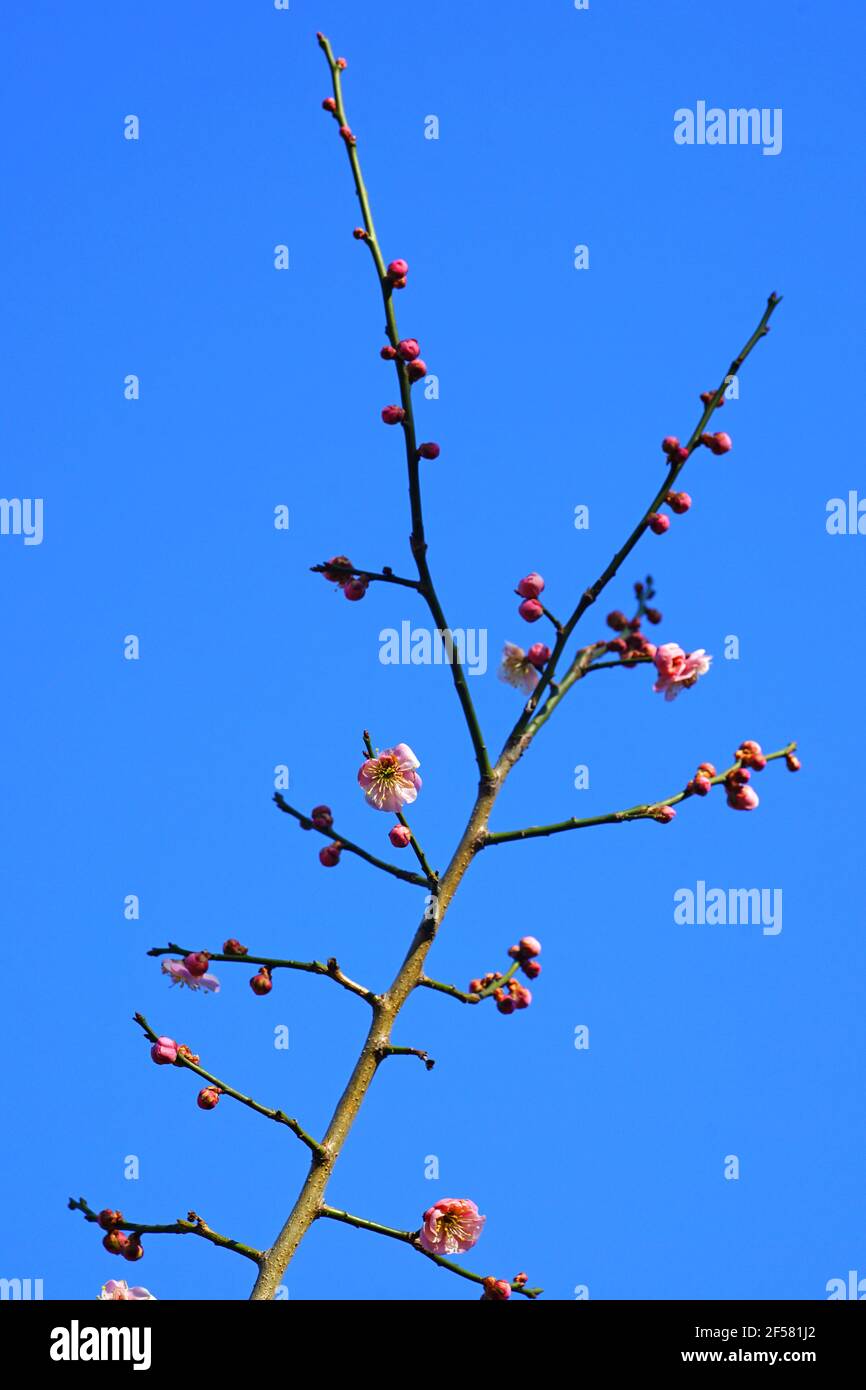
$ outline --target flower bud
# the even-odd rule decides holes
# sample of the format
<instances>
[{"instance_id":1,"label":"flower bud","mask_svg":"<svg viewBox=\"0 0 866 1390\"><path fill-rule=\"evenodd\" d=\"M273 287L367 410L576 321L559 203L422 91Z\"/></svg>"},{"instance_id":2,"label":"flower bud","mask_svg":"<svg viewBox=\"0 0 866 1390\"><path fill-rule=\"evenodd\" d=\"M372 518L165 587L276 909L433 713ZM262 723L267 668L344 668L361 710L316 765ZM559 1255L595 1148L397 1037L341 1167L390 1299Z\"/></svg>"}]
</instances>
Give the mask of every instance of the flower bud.
<instances>
[{"instance_id":1,"label":"flower bud","mask_svg":"<svg viewBox=\"0 0 866 1390\"><path fill-rule=\"evenodd\" d=\"M131 1262L134 1262L144 1257L144 1252L139 1233L134 1232L130 1235L124 1248L120 1252L123 1258Z\"/></svg>"},{"instance_id":2,"label":"flower bud","mask_svg":"<svg viewBox=\"0 0 866 1390\"><path fill-rule=\"evenodd\" d=\"M334 98L329 96L322 101L322 108L331 113L336 113L336 102Z\"/></svg>"},{"instance_id":3,"label":"flower bud","mask_svg":"<svg viewBox=\"0 0 866 1390\"><path fill-rule=\"evenodd\" d=\"M793 753L787 753L785 759L787 769L792 772L800 771L801 763L798 757Z\"/></svg>"},{"instance_id":4,"label":"flower bud","mask_svg":"<svg viewBox=\"0 0 866 1390\"><path fill-rule=\"evenodd\" d=\"M363 598L367 590L368 584L368 580L358 577L354 577L347 582L344 586L343 591L345 598L350 601L358 601Z\"/></svg>"},{"instance_id":5,"label":"flower bud","mask_svg":"<svg viewBox=\"0 0 866 1390\"><path fill-rule=\"evenodd\" d=\"M234 938L229 938L223 944L223 954L230 955L243 956L247 954L248 948L240 943L238 939Z\"/></svg>"},{"instance_id":6,"label":"flower bud","mask_svg":"<svg viewBox=\"0 0 866 1390\"><path fill-rule=\"evenodd\" d=\"M551 649L545 644L539 642L531 645L526 654L527 658L533 666L540 670L545 666L550 659L551 655Z\"/></svg>"},{"instance_id":7,"label":"flower bud","mask_svg":"<svg viewBox=\"0 0 866 1390\"><path fill-rule=\"evenodd\" d=\"M427 365L422 359L418 358L407 364L407 375L411 383L415 383L425 377L427 373Z\"/></svg>"},{"instance_id":8,"label":"flower bud","mask_svg":"<svg viewBox=\"0 0 866 1390\"><path fill-rule=\"evenodd\" d=\"M759 804L759 797L752 787L745 785L740 786L728 786L727 803L732 809L748 811L756 808Z\"/></svg>"},{"instance_id":9,"label":"flower bud","mask_svg":"<svg viewBox=\"0 0 866 1390\"><path fill-rule=\"evenodd\" d=\"M541 953L541 944L538 939L532 936L525 936L520 939L519 946L520 953L522 957L529 958L534 957Z\"/></svg>"},{"instance_id":10,"label":"flower bud","mask_svg":"<svg viewBox=\"0 0 866 1390\"><path fill-rule=\"evenodd\" d=\"M353 146L357 143L356 138L349 126L344 125L339 128L339 133L347 145Z\"/></svg>"},{"instance_id":11,"label":"flower bud","mask_svg":"<svg viewBox=\"0 0 866 1390\"><path fill-rule=\"evenodd\" d=\"M530 1006L532 1002L532 994L530 990L520 984L513 978L509 983L509 988L515 1009L520 1010L524 1009Z\"/></svg>"},{"instance_id":12,"label":"flower bud","mask_svg":"<svg viewBox=\"0 0 866 1390\"><path fill-rule=\"evenodd\" d=\"M521 968L524 974L530 979L535 979L540 975L542 968L541 963L534 959L528 959L521 962Z\"/></svg>"},{"instance_id":13,"label":"flower bud","mask_svg":"<svg viewBox=\"0 0 866 1390\"><path fill-rule=\"evenodd\" d=\"M340 842L334 842L320 850L318 855L320 863L326 867L335 867L339 861L342 847Z\"/></svg>"},{"instance_id":14,"label":"flower bud","mask_svg":"<svg viewBox=\"0 0 866 1390\"><path fill-rule=\"evenodd\" d=\"M692 504L692 500L689 494L682 492L670 491L667 495L666 502L674 513L678 514L682 514L688 511Z\"/></svg>"},{"instance_id":15,"label":"flower bud","mask_svg":"<svg viewBox=\"0 0 866 1390\"><path fill-rule=\"evenodd\" d=\"M161 1065L173 1064L177 1058L178 1048L176 1042L168 1037L159 1037L151 1049L151 1057L154 1062Z\"/></svg>"},{"instance_id":16,"label":"flower bud","mask_svg":"<svg viewBox=\"0 0 866 1390\"><path fill-rule=\"evenodd\" d=\"M661 447L666 454L671 455L675 450L679 448L679 439L675 436L667 436L662 440Z\"/></svg>"},{"instance_id":17,"label":"flower bud","mask_svg":"<svg viewBox=\"0 0 866 1390\"><path fill-rule=\"evenodd\" d=\"M526 598L519 606L518 611L520 616L527 622L535 622L543 616L543 607L535 598Z\"/></svg>"},{"instance_id":18,"label":"flower bud","mask_svg":"<svg viewBox=\"0 0 866 1390\"><path fill-rule=\"evenodd\" d=\"M653 533L659 535L663 534L670 528L670 519L667 515L658 513L652 513L648 519L649 526Z\"/></svg>"},{"instance_id":19,"label":"flower bud","mask_svg":"<svg viewBox=\"0 0 866 1390\"><path fill-rule=\"evenodd\" d=\"M397 356L397 350L389 344L385 344L380 350L380 357L384 360L394 360Z\"/></svg>"},{"instance_id":20,"label":"flower bud","mask_svg":"<svg viewBox=\"0 0 866 1390\"><path fill-rule=\"evenodd\" d=\"M398 341L397 352L402 359L407 362L411 361L419 357L420 353L420 346L417 340L413 338Z\"/></svg>"},{"instance_id":21,"label":"flower bud","mask_svg":"<svg viewBox=\"0 0 866 1390\"><path fill-rule=\"evenodd\" d=\"M484 1292L481 1297L480 1301L504 1301L511 1298L511 1288L507 1281L496 1279L492 1276L488 1276L483 1281Z\"/></svg>"},{"instance_id":22,"label":"flower bud","mask_svg":"<svg viewBox=\"0 0 866 1390\"><path fill-rule=\"evenodd\" d=\"M494 997L497 1009L500 1013L507 1014L513 1013L515 1009L515 1005L514 1001L506 991L498 988L494 993Z\"/></svg>"},{"instance_id":23,"label":"flower bud","mask_svg":"<svg viewBox=\"0 0 866 1390\"><path fill-rule=\"evenodd\" d=\"M190 974L195 977L199 977L207 973L209 966L209 958L206 952L194 952L185 956L183 962Z\"/></svg>"},{"instance_id":24,"label":"flower bud","mask_svg":"<svg viewBox=\"0 0 866 1390\"><path fill-rule=\"evenodd\" d=\"M121 1212L113 1209L104 1209L98 1213L97 1220L97 1224L105 1231L110 1231L117 1226L122 1224L123 1218Z\"/></svg>"},{"instance_id":25,"label":"flower bud","mask_svg":"<svg viewBox=\"0 0 866 1390\"><path fill-rule=\"evenodd\" d=\"M128 1237L121 1231L117 1229L112 1229L103 1238L102 1245L109 1253L117 1255L122 1254L128 1242Z\"/></svg>"},{"instance_id":26,"label":"flower bud","mask_svg":"<svg viewBox=\"0 0 866 1390\"><path fill-rule=\"evenodd\" d=\"M355 227L353 230L353 237L358 240L365 240L367 237L367 233L365 229L361 227Z\"/></svg>"},{"instance_id":27,"label":"flower bud","mask_svg":"<svg viewBox=\"0 0 866 1390\"><path fill-rule=\"evenodd\" d=\"M619 610L614 610L607 615L605 620L608 627L617 632L626 628L629 624L628 620L625 615Z\"/></svg>"},{"instance_id":28,"label":"flower bud","mask_svg":"<svg viewBox=\"0 0 866 1390\"><path fill-rule=\"evenodd\" d=\"M329 830L333 824L333 815L330 808L326 805L319 805L314 807L311 813L311 819L314 826L320 830Z\"/></svg>"},{"instance_id":29,"label":"flower bud","mask_svg":"<svg viewBox=\"0 0 866 1390\"><path fill-rule=\"evenodd\" d=\"M653 625L657 625L662 621L663 615L660 610L653 608L648 608L645 615L648 621Z\"/></svg>"},{"instance_id":30,"label":"flower bud","mask_svg":"<svg viewBox=\"0 0 866 1390\"><path fill-rule=\"evenodd\" d=\"M259 970L250 980L250 987L257 996L265 996L271 991L273 984L269 968L266 966L261 966Z\"/></svg>"},{"instance_id":31,"label":"flower bud","mask_svg":"<svg viewBox=\"0 0 866 1390\"><path fill-rule=\"evenodd\" d=\"M438 443L432 442L424 442L419 446L418 451L419 456L424 459L433 460L439 457L441 451Z\"/></svg>"},{"instance_id":32,"label":"flower bud","mask_svg":"<svg viewBox=\"0 0 866 1390\"><path fill-rule=\"evenodd\" d=\"M411 843L411 833L409 829L401 824L397 824L391 828L389 835L389 839L392 845L396 848L405 848Z\"/></svg>"},{"instance_id":33,"label":"flower bud","mask_svg":"<svg viewBox=\"0 0 866 1390\"><path fill-rule=\"evenodd\" d=\"M218 1087L212 1085L203 1088L199 1093L197 1099L197 1103L198 1107L204 1110L211 1110L215 1108L219 1101L221 1092Z\"/></svg>"},{"instance_id":34,"label":"flower bud","mask_svg":"<svg viewBox=\"0 0 866 1390\"><path fill-rule=\"evenodd\" d=\"M405 417L405 412L403 408L395 404L392 404L385 407L381 412L381 417L384 423L391 425L401 424Z\"/></svg>"},{"instance_id":35,"label":"flower bud","mask_svg":"<svg viewBox=\"0 0 866 1390\"><path fill-rule=\"evenodd\" d=\"M528 599L537 599L545 586L545 581L537 572L532 572L520 580L517 586L517 593L522 597Z\"/></svg>"},{"instance_id":36,"label":"flower bud","mask_svg":"<svg viewBox=\"0 0 866 1390\"><path fill-rule=\"evenodd\" d=\"M409 269L408 263L402 259L396 259L388 264L387 269L388 276L393 280L403 279L407 276Z\"/></svg>"},{"instance_id":37,"label":"flower bud","mask_svg":"<svg viewBox=\"0 0 866 1390\"><path fill-rule=\"evenodd\" d=\"M333 557L327 562L325 567L322 571L323 577L330 582L341 585L345 584L348 577L345 572L341 573L339 569L344 571L352 568L351 562L348 557L340 555ZM339 567L338 571L330 567Z\"/></svg>"}]
</instances>

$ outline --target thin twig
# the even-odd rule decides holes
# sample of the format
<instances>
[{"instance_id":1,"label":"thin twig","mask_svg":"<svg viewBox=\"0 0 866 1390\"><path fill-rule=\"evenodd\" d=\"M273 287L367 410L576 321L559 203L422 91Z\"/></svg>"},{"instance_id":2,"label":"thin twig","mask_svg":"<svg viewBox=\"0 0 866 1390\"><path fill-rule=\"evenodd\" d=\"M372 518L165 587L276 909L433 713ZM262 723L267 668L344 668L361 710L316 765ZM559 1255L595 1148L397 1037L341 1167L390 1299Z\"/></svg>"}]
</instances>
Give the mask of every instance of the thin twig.
<instances>
[{"instance_id":1,"label":"thin twig","mask_svg":"<svg viewBox=\"0 0 866 1390\"><path fill-rule=\"evenodd\" d=\"M420 1243L417 1232L410 1232L388 1227L324 1204L318 1211L318 1216L335 1220L356 1228L383 1235L409 1245L417 1252L441 1267L445 1268L463 1278L480 1285L484 1284L486 1276L481 1276L442 1256L426 1250ZM535 1299L544 1291L540 1288L529 1288L513 1282L509 1286L511 1291L530 1299Z\"/></svg>"},{"instance_id":2,"label":"thin twig","mask_svg":"<svg viewBox=\"0 0 866 1390\"><path fill-rule=\"evenodd\" d=\"M189 1069L217 1088L221 1093L226 1095L267 1118L286 1126L310 1149L319 1161L323 1161L328 1155L324 1146L303 1130L298 1121L288 1116L281 1110L277 1110L264 1106L211 1074L183 1054L179 1053L173 1065ZM151 1042L157 1042L159 1035L152 1029L142 1014L136 1013L133 1017Z\"/></svg>"},{"instance_id":3,"label":"thin twig","mask_svg":"<svg viewBox=\"0 0 866 1390\"><path fill-rule=\"evenodd\" d=\"M329 958L327 962L313 961L309 962L256 956L248 954L244 955L207 952L209 962L263 965L271 971L282 968L310 973L330 979L348 991L362 998L371 1005L375 1005L378 999L374 992L352 980L341 971L335 958ZM170 942L167 946L151 948L147 954L154 957L170 954L176 954L184 957L194 952L189 948L184 948Z\"/></svg>"},{"instance_id":4,"label":"thin twig","mask_svg":"<svg viewBox=\"0 0 866 1390\"><path fill-rule=\"evenodd\" d=\"M171 1224L153 1224L134 1222L122 1218L113 1229L132 1232L136 1234L163 1234L196 1235L219 1247L239 1254L259 1265L263 1257L263 1252L217 1232L212 1229L194 1212L189 1212L187 1221L179 1220ZM88 1204L84 1198L75 1199L69 1198L68 1209L81 1211L87 1221L93 1223L98 1223L98 1215Z\"/></svg>"},{"instance_id":5,"label":"thin twig","mask_svg":"<svg viewBox=\"0 0 866 1390\"><path fill-rule=\"evenodd\" d=\"M334 842L338 841L342 848L354 854L373 866L403 881L427 888L430 886L430 881L413 872L405 870L378 858L338 833L333 828L325 829L315 825L309 817L286 802L281 793L277 792L272 799L281 811L294 817L304 829L312 829Z\"/></svg>"}]
</instances>

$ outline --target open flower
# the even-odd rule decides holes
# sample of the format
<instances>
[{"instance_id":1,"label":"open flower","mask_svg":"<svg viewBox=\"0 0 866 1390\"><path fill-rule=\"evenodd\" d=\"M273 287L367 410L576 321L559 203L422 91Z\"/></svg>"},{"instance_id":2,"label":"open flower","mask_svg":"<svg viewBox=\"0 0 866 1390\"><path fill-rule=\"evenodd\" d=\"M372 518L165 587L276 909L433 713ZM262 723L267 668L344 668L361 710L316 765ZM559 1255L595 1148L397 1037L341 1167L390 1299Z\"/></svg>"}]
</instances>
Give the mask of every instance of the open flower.
<instances>
[{"instance_id":1,"label":"open flower","mask_svg":"<svg viewBox=\"0 0 866 1390\"><path fill-rule=\"evenodd\" d=\"M682 648L674 643L666 643L657 648L653 659L659 676L652 689L658 693L664 692L666 700L670 701L678 695L681 689L693 686L700 676L706 675L712 659L702 648L687 655Z\"/></svg>"},{"instance_id":2,"label":"open flower","mask_svg":"<svg viewBox=\"0 0 866 1390\"><path fill-rule=\"evenodd\" d=\"M534 690L539 680L539 673L529 656L522 648L507 641L503 648L503 654L498 674L502 681L529 694Z\"/></svg>"},{"instance_id":3,"label":"open flower","mask_svg":"<svg viewBox=\"0 0 866 1390\"><path fill-rule=\"evenodd\" d=\"M365 791L367 803L375 809L395 814L401 810L403 806L414 802L423 783L415 770L420 764L411 749L403 742L392 748L384 750L376 757L367 759L358 772L358 782Z\"/></svg>"},{"instance_id":4,"label":"open flower","mask_svg":"<svg viewBox=\"0 0 866 1390\"><path fill-rule=\"evenodd\" d=\"M441 1199L425 1211L423 1222L419 1235L420 1243L425 1250L431 1253L449 1255L466 1251L473 1247L481 1236L486 1218L480 1215L476 1204L469 1199Z\"/></svg>"},{"instance_id":5,"label":"open flower","mask_svg":"<svg viewBox=\"0 0 866 1390\"><path fill-rule=\"evenodd\" d=\"M191 989L196 990L201 988L208 992L219 992L220 984L216 976L211 973L207 973L197 976L191 973L183 960L169 960L162 962L161 971L169 975L173 984L185 985Z\"/></svg>"},{"instance_id":6,"label":"open flower","mask_svg":"<svg viewBox=\"0 0 866 1390\"><path fill-rule=\"evenodd\" d=\"M128 1287L126 1281L109 1280L103 1285L100 1293L97 1297L98 1301L114 1300L137 1301L135 1300L156 1301L155 1297L146 1288L139 1286Z\"/></svg>"}]
</instances>

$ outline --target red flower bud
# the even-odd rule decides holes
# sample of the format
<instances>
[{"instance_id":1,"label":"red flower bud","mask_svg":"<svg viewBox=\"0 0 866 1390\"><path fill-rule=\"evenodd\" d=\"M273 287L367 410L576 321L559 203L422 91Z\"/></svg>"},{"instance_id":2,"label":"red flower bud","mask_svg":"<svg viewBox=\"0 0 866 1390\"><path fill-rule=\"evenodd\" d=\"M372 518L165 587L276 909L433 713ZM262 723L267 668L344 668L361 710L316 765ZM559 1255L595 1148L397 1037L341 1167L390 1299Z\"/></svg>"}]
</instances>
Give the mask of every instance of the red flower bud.
<instances>
[{"instance_id":1,"label":"red flower bud","mask_svg":"<svg viewBox=\"0 0 866 1390\"><path fill-rule=\"evenodd\" d=\"M659 535L663 534L670 528L670 519L666 514L652 513L648 519L649 526L653 533Z\"/></svg>"},{"instance_id":2,"label":"red flower bud","mask_svg":"<svg viewBox=\"0 0 866 1390\"><path fill-rule=\"evenodd\" d=\"M110 1253L116 1255L122 1254L128 1242L128 1238L121 1230L113 1229L106 1234L102 1242L104 1248Z\"/></svg>"},{"instance_id":3,"label":"red flower bud","mask_svg":"<svg viewBox=\"0 0 866 1390\"><path fill-rule=\"evenodd\" d=\"M319 862L326 867L333 867L337 865L339 861L342 847L340 842L334 842L319 851Z\"/></svg>"},{"instance_id":4,"label":"red flower bud","mask_svg":"<svg viewBox=\"0 0 866 1390\"><path fill-rule=\"evenodd\" d=\"M528 959L521 962L521 968L524 974L530 979L535 979L540 975L542 968L541 963L534 959Z\"/></svg>"},{"instance_id":5,"label":"red flower bud","mask_svg":"<svg viewBox=\"0 0 866 1390\"><path fill-rule=\"evenodd\" d=\"M391 828L389 835L389 839L392 845L397 848L405 848L411 843L411 833L409 829L401 824L397 824Z\"/></svg>"},{"instance_id":6,"label":"red flower bud","mask_svg":"<svg viewBox=\"0 0 866 1390\"><path fill-rule=\"evenodd\" d=\"M236 938L229 938L223 944L223 953L229 955L243 956L247 954L248 948L240 943Z\"/></svg>"},{"instance_id":7,"label":"red flower bud","mask_svg":"<svg viewBox=\"0 0 866 1390\"><path fill-rule=\"evenodd\" d=\"M417 340L410 338L399 341L397 351L402 359L407 362L416 359L420 354L420 346Z\"/></svg>"},{"instance_id":8,"label":"red flower bud","mask_svg":"<svg viewBox=\"0 0 866 1390\"><path fill-rule=\"evenodd\" d=\"M151 1049L152 1060L159 1065L174 1064L178 1053L178 1048L176 1042L168 1037L159 1037Z\"/></svg>"},{"instance_id":9,"label":"red flower bud","mask_svg":"<svg viewBox=\"0 0 866 1390\"><path fill-rule=\"evenodd\" d=\"M520 616L526 621L531 623L536 621L543 616L543 607L535 598L526 598L519 606L518 611Z\"/></svg>"},{"instance_id":10,"label":"red flower bud","mask_svg":"<svg viewBox=\"0 0 866 1390\"><path fill-rule=\"evenodd\" d=\"M392 404L385 407L381 412L381 417L384 422L389 425L401 424L405 417L405 412L403 408L395 404Z\"/></svg>"},{"instance_id":11,"label":"red flower bud","mask_svg":"<svg viewBox=\"0 0 866 1390\"><path fill-rule=\"evenodd\" d=\"M343 592L346 599L350 601L357 601L363 598L366 592L368 585L368 580L356 577L351 579L344 585Z\"/></svg>"},{"instance_id":12,"label":"red flower bud","mask_svg":"<svg viewBox=\"0 0 866 1390\"><path fill-rule=\"evenodd\" d=\"M484 1292L480 1301L504 1301L511 1298L511 1288L507 1281L496 1279L492 1276L488 1276L483 1281Z\"/></svg>"},{"instance_id":13,"label":"red flower bud","mask_svg":"<svg viewBox=\"0 0 866 1390\"><path fill-rule=\"evenodd\" d=\"M384 360L394 360L397 356L397 350L389 344L384 346L380 350L380 357Z\"/></svg>"},{"instance_id":14,"label":"red flower bud","mask_svg":"<svg viewBox=\"0 0 866 1390\"><path fill-rule=\"evenodd\" d=\"M517 592L521 597L531 599L536 599L543 590L545 586L544 578L535 572L532 572L520 580L517 586Z\"/></svg>"},{"instance_id":15,"label":"red flower bud","mask_svg":"<svg viewBox=\"0 0 866 1390\"><path fill-rule=\"evenodd\" d=\"M129 1237L125 1246L120 1252L124 1259L134 1262L144 1257L144 1252L139 1233L132 1233Z\"/></svg>"},{"instance_id":16,"label":"red flower bud","mask_svg":"<svg viewBox=\"0 0 866 1390\"><path fill-rule=\"evenodd\" d=\"M519 946L520 952L522 956L527 958L534 957L540 954L542 949L541 944L538 939L532 936L525 936L520 939Z\"/></svg>"},{"instance_id":17,"label":"red flower bud","mask_svg":"<svg viewBox=\"0 0 866 1390\"><path fill-rule=\"evenodd\" d=\"M393 279L404 278L407 276L409 269L408 263L404 260L398 258L389 263L387 267L387 273Z\"/></svg>"},{"instance_id":18,"label":"red flower bud","mask_svg":"<svg viewBox=\"0 0 866 1390\"><path fill-rule=\"evenodd\" d=\"M661 447L666 454L671 455L675 450L679 448L679 439L674 436L667 436L662 441Z\"/></svg>"},{"instance_id":19,"label":"red flower bud","mask_svg":"<svg viewBox=\"0 0 866 1390\"><path fill-rule=\"evenodd\" d=\"M678 492L672 491L667 494L666 501L672 511L678 514L682 514L688 511L691 506L692 502L690 495L684 492Z\"/></svg>"},{"instance_id":20,"label":"red flower bud","mask_svg":"<svg viewBox=\"0 0 866 1390\"><path fill-rule=\"evenodd\" d=\"M319 805L313 808L310 818L313 824L317 829L324 830L329 830L333 823L333 815L330 808L325 805Z\"/></svg>"},{"instance_id":21,"label":"red flower bud","mask_svg":"<svg viewBox=\"0 0 866 1390\"><path fill-rule=\"evenodd\" d=\"M336 102L334 98L329 96L322 101L322 108L331 113L336 113Z\"/></svg>"},{"instance_id":22,"label":"red flower bud","mask_svg":"<svg viewBox=\"0 0 866 1390\"><path fill-rule=\"evenodd\" d=\"M407 374L410 382L414 383L424 378L427 373L427 365L422 359L418 358L407 364Z\"/></svg>"},{"instance_id":23,"label":"red flower bud","mask_svg":"<svg viewBox=\"0 0 866 1390\"><path fill-rule=\"evenodd\" d=\"M440 453L440 446L434 442L424 442L419 446L418 451L419 456L424 459L433 460L439 457Z\"/></svg>"},{"instance_id":24,"label":"red flower bud","mask_svg":"<svg viewBox=\"0 0 866 1390\"><path fill-rule=\"evenodd\" d=\"M529 648L526 654L528 659L536 669L542 669L550 659L551 655L551 650L546 644L540 643L534 643Z\"/></svg>"},{"instance_id":25,"label":"red flower bud","mask_svg":"<svg viewBox=\"0 0 866 1390\"><path fill-rule=\"evenodd\" d=\"M335 61L335 65L341 72L347 68L347 60L342 57L338 57Z\"/></svg>"},{"instance_id":26,"label":"red flower bud","mask_svg":"<svg viewBox=\"0 0 866 1390\"><path fill-rule=\"evenodd\" d=\"M346 143L353 146L358 142L350 127L344 125L339 128L339 133Z\"/></svg>"},{"instance_id":27,"label":"red flower bud","mask_svg":"<svg viewBox=\"0 0 866 1390\"><path fill-rule=\"evenodd\" d=\"M221 1092L218 1087L212 1085L204 1088L198 1093L197 1102L198 1107L204 1110L211 1110L215 1108L219 1102Z\"/></svg>"},{"instance_id":28,"label":"red flower bud","mask_svg":"<svg viewBox=\"0 0 866 1390\"><path fill-rule=\"evenodd\" d=\"M101 1229L105 1231L110 1231L117 1226L122 1224L123 1218L121 1212L113 1209L104 1209L98 1213L97 1222Z\"/></svg>"},{"instance_id":29,"label":"red flower bud","mask_svg":"<svg viewBox=\"0 0 866 1390\"><path fill-rule=\"evenodd\" d=\"M793 753L787 753L785 759L787 769L792 772L800 771L801 763L798 757Z\"/></svg>"},{"instance_id":30,"label":"red flower bud","mask_svg":"<svg viewBox=\"0 0 866 1390\"><path fill-rule=\"evenodd\" d=\"M209 966L209 958L207 952L194 952L185 956L183 962L190 974L196 977L200 977L207 973Z\"/></svg>"},{"instance_id":31,"label":"red flower bud","mask_svg":"<svg viewBox=\"0 0 866 1390\"><path fill-rule=\"evenodd\" d=\"M250 987L257 996L262 996L266 995L271 991L273 984L269 968L266 966L261 966L259 970L250 980Z\"/></svg>"},{"instance_id":32,"label":"red flower bud","mask_svg":"<svg viewBox=\"0 0 866 1390\"><path fill-rule=\"evenodd\" d=\"M348 557L340 555L331 558L327 563L326 567L322 571L323 577L330 582L336 583L342 585L346 582L347 578L346 573L335 572L328 567L334 566L338 566L344 570L352 570L351 562Z\"/></svg>"},{"instance_id":33,"label":"red flower bud","mask_svg":"<svg viewBox=\"0 0 866 1390\"><path fill-rule=\"evenodd\" d=\"M357 227L353 229L353 237L358 240L363 240L367 238L367 233L365 229L361 227Z\"/></svg>"},{"instance_id":34,"label":"red flower bud","mask_svg":"<svg viewBox=\"0 0 866 1390\"><path fill-rule=\"evenodd\" d=\"M620 631L629 625L628 620L625 615L619 610L614 610L606 616L606 623L613 631Z\"/></svg>"},{"instance_id":35,"label":"red flower bud","mask_svg":"<svg viewBox=\"0 0 866 1390\"><path fill-rule=\"evenodd\" d=\"M651 624L656 625L662 621L663 615L659 610L652 608L646 610L646 618Z\"/></svg>"}]
</instances>

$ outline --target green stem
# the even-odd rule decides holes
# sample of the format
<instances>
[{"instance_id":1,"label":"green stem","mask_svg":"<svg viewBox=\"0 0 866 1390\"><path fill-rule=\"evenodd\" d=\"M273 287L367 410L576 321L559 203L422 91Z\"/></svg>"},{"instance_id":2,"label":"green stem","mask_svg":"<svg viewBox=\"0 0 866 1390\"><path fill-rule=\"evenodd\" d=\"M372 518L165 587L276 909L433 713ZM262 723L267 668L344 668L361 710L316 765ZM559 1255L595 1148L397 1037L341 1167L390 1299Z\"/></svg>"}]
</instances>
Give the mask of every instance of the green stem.
<instances>
[{"instance_id":1,"label":"green stem","mask_svg":"<svg viewBox=\"0 0 866 1390\"><path fill-rule=\"evenodd\" d=\"M484 1284L485 1276L481 1276L444 1257L424 1249L418 1238L418 1232L403 1231L355 1216L343 1210L324 1205L319 1210L318 1216L335 1220L359 1229L386 1236L409 1245L417 1252L441 1267L445 1268L463 1278L480 1285ZM530 1299L536 1299L543 1290L539 1288L528 1288L511 1282L510 1287L512 1291Z\"/></svg>"},{"instance_id":2,"label":"green stem","mask_svg":"<svg viewBox=\"0 0 866 1390\"><path fill-rule=\"evenodd\" d=\"M645 803L603 815L586 818L571 818L562 822L530 827L511 831L489 832L484 836L483 847L487 846L548 836L579 828L586 828L606 824L617 824L640 819L656 819L654 813L661 807L672 807L697 794L687 788L670 797L651 803ZM772 753L765 755L768 763L794 752L797 746L794 741L785 747ZM728 775L740 767L740 762L735 762L731 767L708 781L714 786L723 783Z\"/></svg>"},{"instance_id":3,"label":"green stem","mask_svg":"<svg viewBox=\"0 0 866 1390\"><path fill-rule=\"evenodd\" d=\"M259 1265L263 1256L262 1252L213 1230L194 1212L190 1212L188 1220L184 1221L180 1220L170 1224L150 1224L121 1220L115 1228L137 1234L160 1234L197 1235L218 1247L237 1253ZM85 1198L75 1199L69 1198L68 1209L81 1211L88 1222L94 1223L98 1222L98 1214L90 1208Z\"/></svg>"},{"instance_id":4,"label":"green stem","mask_svg":"<svg viewBox=\"0 0 866 1390\"><path fill-rule=\"evenodd\" d=\"M333 842L338 841L343 849L347 850L371 865L382 870L403 881L424 887L429 887L428 879L380 859L338 833L334 828L323 829L315 825L309 817L287 803L281 793L277 792L272 799L281 811L294 817L306 829L313 829Z\"/></svg>"},{"instance_id":5,"label":"green stem","mask_svg":"<svg viewBox=\"0 0 866 1390\"><path fill-rule=\"evenodd\" d=\"M263 957L247 954L242 955L207 952L209 962L263 965L271 971L282 968L290 969L327 977L348 991L362 998L372 1005L377 1001L374 992L352 980L341 971L335 958L329 958L327 962L305 962L287 959ZM193 953L192 948L184 948L170 942L166 947L152 948L148 951L148 956L157 957L170 954L176 954L182 957Z\"/></svg>"},{"instance_id":6,"label":"green stem","mask_svg":"<svg viewBox=\"0 0 866 1390\"><path fill-rule=\"evenodd\" d=\"M324 1146L304 1131L298 1121L288 1116L282 1111L266 1107L209 1073L196 1063L179 1053L173 1065L189 1069L228 1096L263 1116L288 1127L312 1152L317 1159L321 1160L326 1154ZM151 1042L157 1042L159 1035L152 1029L142 1014L136 1012L134 1019Z\"/></svg>"}]
</instances>

